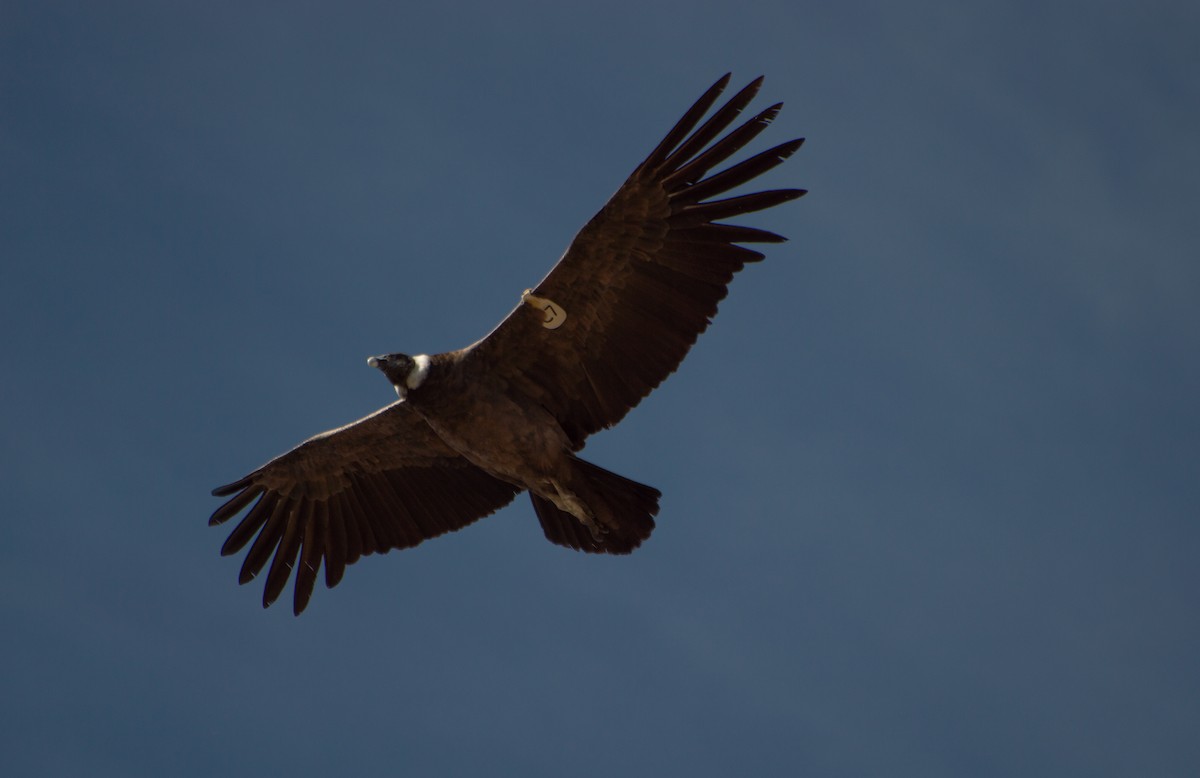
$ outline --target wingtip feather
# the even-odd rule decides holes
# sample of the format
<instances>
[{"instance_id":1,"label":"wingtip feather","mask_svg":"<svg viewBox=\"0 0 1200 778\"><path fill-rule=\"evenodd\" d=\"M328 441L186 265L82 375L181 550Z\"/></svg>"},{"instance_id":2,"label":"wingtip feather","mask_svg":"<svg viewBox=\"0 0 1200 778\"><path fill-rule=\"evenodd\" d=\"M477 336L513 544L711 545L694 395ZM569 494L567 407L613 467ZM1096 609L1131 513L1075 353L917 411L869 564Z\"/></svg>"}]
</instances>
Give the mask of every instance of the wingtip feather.
<instances>
[{"instance_id":1,"label":"wingtip feather","mask_svg":"<svg viewBox=\"0 0 1200 778\"><path fill-rule=\"evenodd\" d=\"M252 482L257 473L251 473L231 483L216 487L211 492L212 496L221 497L227 496L243 489Z\"/></svg>"},{"instance_id":2,"label":"wingtip feather","mask_svg":"<svg viewBox=\"0 0 1200 778\"><path fill-rule=\"evenodd\" d=\"M670 156L672 152L687 136L720 96L730 81L731 73L726 73L711 86L683 115L639 167L638 170L655 168Z\"/></svg>"},{"instance_id":3,"label":"wingtip feather","mask_svg":"<svg viewBox=\"0 0 1200 778\"><path fill-rule=\"evenodd\" d=\"M220 525L239 513L265 490L260 486L247 484L243 491L235 495L215 510L208 520L208 526L214 526Z\"/></svg>"}]
</instances>

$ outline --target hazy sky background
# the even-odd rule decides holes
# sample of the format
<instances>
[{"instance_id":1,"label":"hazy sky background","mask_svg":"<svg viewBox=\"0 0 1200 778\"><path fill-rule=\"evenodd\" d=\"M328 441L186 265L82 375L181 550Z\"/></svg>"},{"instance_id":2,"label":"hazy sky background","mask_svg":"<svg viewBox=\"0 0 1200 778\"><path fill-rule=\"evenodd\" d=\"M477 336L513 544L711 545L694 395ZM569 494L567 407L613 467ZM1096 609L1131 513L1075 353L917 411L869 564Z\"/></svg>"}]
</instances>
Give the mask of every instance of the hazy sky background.
<instances>
[{"instance_id":1,"label":"hazy sky background","mask_svg":"<svg viewBox=\"0 0 1200 778\"><path fill-rule=\"evenodd\" d=\"M1200 216L1200 14L1195 3L745 2L670 3L233 4L0 2L0 316L3 344L0 555L0 753L8 775L394 774L398 775L1163 776L1200 774ZM617 429L592 439L590 460L664 490L658 531L630 558L592 558L547 544L526 499L466 531L357 564L297 620L285 601L263 612L260 583L237 587L238 559L217 556L226 532L208 528L212 487L233 480L313 433L357 418L394 398L364 356L385 351L434 352L466 345L495 325L702 90L729 69L737 86L766 74L758 108L783 99L784 112L751 151L803 134L809 143L766 183L811 188L810 196L750 220L792 238L737 278L716 322L679 371Z\"/></svg>"}]
</instances>

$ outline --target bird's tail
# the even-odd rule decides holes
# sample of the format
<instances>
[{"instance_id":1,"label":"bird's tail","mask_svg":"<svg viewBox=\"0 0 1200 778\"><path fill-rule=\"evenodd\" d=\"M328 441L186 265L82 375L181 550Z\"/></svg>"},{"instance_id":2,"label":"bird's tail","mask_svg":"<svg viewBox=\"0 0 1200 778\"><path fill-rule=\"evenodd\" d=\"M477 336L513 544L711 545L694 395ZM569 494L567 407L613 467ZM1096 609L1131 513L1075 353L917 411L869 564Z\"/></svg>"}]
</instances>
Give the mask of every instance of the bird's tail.
<instances>
[{"instance_id":1,"label":"bird's tail","mask_svg":"<svg viewBox=\"0 0 1200 778\"><path fill-rule=\"evenodd\" d=\"M595 515L595 524L602 529L598 535L574 516L560 509L550 500L529 492L532 502L547 539L556 544L592 553L628 554L649 537L655 526L653 517L658 514L661 491L634 481L572 456L572 480L570 487Z\"/></svg>"}]
</instances>

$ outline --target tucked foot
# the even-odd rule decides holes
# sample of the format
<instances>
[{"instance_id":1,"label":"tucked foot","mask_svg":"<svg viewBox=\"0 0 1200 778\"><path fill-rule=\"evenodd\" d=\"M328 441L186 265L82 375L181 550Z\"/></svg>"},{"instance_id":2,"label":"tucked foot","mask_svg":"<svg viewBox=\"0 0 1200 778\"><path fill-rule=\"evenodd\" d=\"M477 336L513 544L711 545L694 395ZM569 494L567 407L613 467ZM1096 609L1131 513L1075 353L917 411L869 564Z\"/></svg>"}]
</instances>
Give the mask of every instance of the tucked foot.
<instances>
[{"instance_id":1,"label":"tucked foot","mask_svg":"<svg viewBox=\"0 0 1200 778\"><path fill-rule=\"evenodd\" d=\"M551 479L550 482L554 489L557 498L552 500L558 508L570 514L580 521L589 531L596 542L601 542L608 529L598 522L595 514L576 494L565 487L562 483L555 479Z\"/></svg>"}]
</instances>

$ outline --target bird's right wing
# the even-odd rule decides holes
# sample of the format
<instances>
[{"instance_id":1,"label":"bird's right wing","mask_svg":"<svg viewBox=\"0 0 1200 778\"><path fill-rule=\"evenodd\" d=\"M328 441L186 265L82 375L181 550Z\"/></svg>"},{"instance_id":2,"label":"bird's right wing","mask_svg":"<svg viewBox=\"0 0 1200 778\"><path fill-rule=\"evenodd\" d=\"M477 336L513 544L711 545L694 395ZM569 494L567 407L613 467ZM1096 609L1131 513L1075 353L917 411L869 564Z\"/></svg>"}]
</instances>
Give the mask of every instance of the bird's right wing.
<instances>
[{"instance_id":1,"label":"bird's right wing","mask_svg":"<svg viewBox=\"0 0 1200 778\"><path fill-rule=\"evenodd\" d=\"M712 174L765 129L776 116L782 104L771 105L735 129L728 129L756 95L763 79L756 79L700 123L729 81L726 74L697 101L579 234L553 269L487 337L465 350L464 368L483 378L502 381L552 412L577 449L588 435L617 423L675 369L712 319L735 273L764 254L739 244L780 242L785 238L765 230L719 221L766 209L804 195L804 189L780 189L724 196L783 162L799 148L803 139L790 140Z\"/></svg>"},{"instance_id":2,"label":"bird's right wing","mask_svg":"<svg viewBox=\"0 0 1200 778\"><path fill-rule=\"evenodd\" d=\"M291 570L295 567L294 612L298 615L308 603L323 559L326 585L331 588L341 580L346 566L367 554L414 546L426 539L463 527L507 505L521 489L491 476L448 447L420 417L399 401L347 426L321 433L235 482L215 489L213 495L230 498L210 518L209 525L221 524L250 507L221 548L222 556L236 553L255 538L241 568L239 583L253 580L273 555L264 590L263 607L270 605L284 589Z\"/></svg>"}]
</instances>

